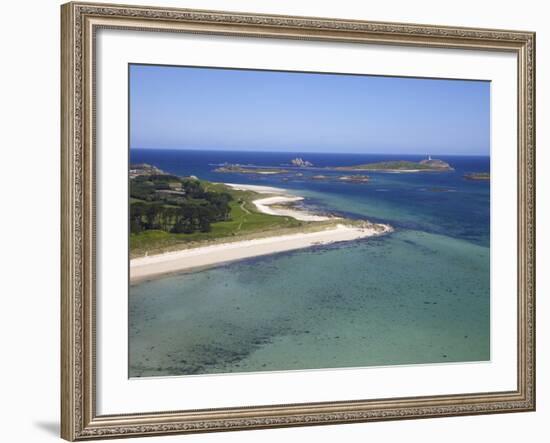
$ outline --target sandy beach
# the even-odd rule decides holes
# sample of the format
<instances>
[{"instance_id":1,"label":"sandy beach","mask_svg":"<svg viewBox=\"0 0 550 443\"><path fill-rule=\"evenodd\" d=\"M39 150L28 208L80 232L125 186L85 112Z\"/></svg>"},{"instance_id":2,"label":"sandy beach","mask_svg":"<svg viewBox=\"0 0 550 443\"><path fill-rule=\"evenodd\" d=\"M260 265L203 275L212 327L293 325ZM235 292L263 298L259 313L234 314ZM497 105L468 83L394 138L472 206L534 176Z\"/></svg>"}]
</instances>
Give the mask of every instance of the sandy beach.
<instances>
[{"instance_id":1,"label":"sandy beach","mask_svg":"<svg viewBox=\"0 0 550 443\"><path fill-rule=\"evenodd\" d=\"M226 183L225 185L238 190L247 190L256 192L260 194L276 194L278 195L255 200L253 202L259 211L266 214L291 217L301 221L324 221L332 219L337 219L337 217L331 217L313 214L303 210L298 210L290 207L280 208L282 207L272 208L273 204L279 206L300 201L304 199L303 197L291 195L289 191L285 189L265 186L251 185L233 184Z\"/></svg>"},{"instance_id":2,"label":"sandy beach","mask_svg":"<svg viewBox=\"0 0 550 443\"><path fill-rule=\"evenodd\" d=\"M143 257L131 260L130 267L131 283L135 283L160 276L160 275L188 271L194 269L208 267L242 259L311 247L317 245L323 245L378 235L385 233L391 228L381 232L374 228L362 228L342 225L338 225L332 228L317 232L293 234L280 236L212 245L151 256Z\"/></svg>"},{"instance_id":3,"label":"sandy beach","mask_svg":"<svg viewBox=\"0 0 550 443\"><path fill-rule=\"evenodd\" d=\"M282 205L297 202L303 200L303 197L293 196L275 196L266 198L255 200L253 202L259 211L267 214L292 217L298 220L305 221L323 221L333 219L336 217L331 217L312 214L305 211L288 208L273 208L272 205Z\"/></svg>"},{"instance_id":4,"label":"sandy beach","mask_svg":"<svg viewBox=\"0 0 550 443\"><path fill-rule=\"evenodd\" d=\"M366 224L362 226L352 226L339 223L323 230L312 232L291 234L255 239L216 244L132 259L130 263L130 283L136 283L171 273L184 272L213 266L248 258L301 249L319 245L325 245L338 242L349 241L383 234L391 231L392 227L385 225ZM304 221L315 221L338 220L338 218L312 214L308 212L290 208L272 207L272 205L282 205L302 200L303 197L295 196L282 189L269 187L250 185L227 185L236 189L249 190L262 194L270 194L271 196L253 201L259 211L269 214L292 217Z\"/></svg>"}]
</instances>

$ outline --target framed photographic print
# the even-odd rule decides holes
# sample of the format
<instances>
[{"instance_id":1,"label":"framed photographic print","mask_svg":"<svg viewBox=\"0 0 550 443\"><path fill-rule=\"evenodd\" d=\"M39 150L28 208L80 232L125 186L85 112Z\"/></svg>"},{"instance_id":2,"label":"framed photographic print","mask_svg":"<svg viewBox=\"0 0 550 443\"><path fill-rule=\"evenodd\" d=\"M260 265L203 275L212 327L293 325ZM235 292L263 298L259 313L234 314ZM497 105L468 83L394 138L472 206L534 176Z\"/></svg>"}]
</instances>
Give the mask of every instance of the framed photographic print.
<instances>
[{"instance_id":1,"label":"framed photographic print","mask_svg":"<svg viewBox=\"0 0 550 443\"><path fill-rule=\"evenodd\" d=\"M81 3L62 5L62 438L73 440L525 411L535 409L535 34L528 32Z\"/></svg>"}]
</instances>

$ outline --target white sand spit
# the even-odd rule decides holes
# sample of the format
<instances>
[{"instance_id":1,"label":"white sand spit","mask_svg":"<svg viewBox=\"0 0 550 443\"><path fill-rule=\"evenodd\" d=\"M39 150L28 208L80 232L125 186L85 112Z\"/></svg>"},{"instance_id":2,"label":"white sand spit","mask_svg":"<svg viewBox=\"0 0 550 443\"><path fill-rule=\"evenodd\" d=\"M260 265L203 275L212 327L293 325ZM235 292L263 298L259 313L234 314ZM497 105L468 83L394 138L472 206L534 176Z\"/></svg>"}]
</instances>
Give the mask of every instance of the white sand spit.
<instances>
[{"instance_id":1,"label":"white sand spit","mask_svg":"<svg viewBox=\"0 0 550 443\"><path fill-rule=\"evenodd\" d=\"M266 214L291 217L301 221L323 221L333 219L338 219L338 217L331 217L313 214L303 210L299 210L291 208L271 208L270 205L282 205L303 200L304 198L299 196L291 195L288 190L274 187L253 185L224 183L225 185L237 190L247 190L256 192L260 194L278 194L275 196L254 200L253 202L259 211Z\"/></svg>"},{"instance_id":2,"label":"white sand spit","mask_svg":"<svg viewBox=\"0 0 550 443\"><path fill-rule=\"evenodd\" d=\"M303 221L322 221L332 219L336 219L336 217L331 217L312 214L306 211L289 208L272 208L271 205L280 205L299 201L303 200L303 197L295 196L276 196L255 200L253 202L259 211L267 214L291 217Z\"/></svg>"}]
</instances>

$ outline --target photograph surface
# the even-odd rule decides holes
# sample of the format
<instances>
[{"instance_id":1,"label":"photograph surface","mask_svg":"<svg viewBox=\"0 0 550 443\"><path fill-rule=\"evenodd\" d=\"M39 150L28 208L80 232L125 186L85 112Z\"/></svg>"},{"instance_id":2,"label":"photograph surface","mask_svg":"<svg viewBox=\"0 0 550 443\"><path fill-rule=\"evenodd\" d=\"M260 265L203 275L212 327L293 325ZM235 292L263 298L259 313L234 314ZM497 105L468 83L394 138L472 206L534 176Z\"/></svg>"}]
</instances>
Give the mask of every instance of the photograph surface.
<instances>
[{"instance_id":1,"label":"photograph surface","mask_svg":"<svg viewBox=\"0 0 550 443\"><path fill-rule=\"evenodd\" d=\"M490 81L464 80L131 64L129 68L129 164L128 168L129 308L129 377L175 376L490 361Z\"/></svg>"}]
</instances>

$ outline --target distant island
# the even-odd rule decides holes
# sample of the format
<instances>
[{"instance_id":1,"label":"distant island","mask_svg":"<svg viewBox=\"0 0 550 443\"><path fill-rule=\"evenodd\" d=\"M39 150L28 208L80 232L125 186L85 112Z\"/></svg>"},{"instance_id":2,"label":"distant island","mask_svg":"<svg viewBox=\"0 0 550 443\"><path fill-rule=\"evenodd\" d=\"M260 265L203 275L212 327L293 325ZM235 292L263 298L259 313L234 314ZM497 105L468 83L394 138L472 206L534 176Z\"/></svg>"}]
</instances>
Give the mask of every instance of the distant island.
<instances>
[{"instance_id":1,"label":"distant island","mask_svg":"<svg viewBox=\"0 0 550 443\"><path fill-rule=\"evenodd\" d=\"M310 162L300 157L293 158L287 166L269 166L247 165L234 164L226 163L214 169L214 172L253 175L285 175L283 181L288 181L292 175L318 181L325 181L338 180L343 182L356 183L368 183L370 179L369 175L360 174L342 175L338 176L331 174L318 173L317 175L305 175L301 172L296 171L306 169L313 171L335 171L358 172L368 171L379 172L407 173L426 172L441 172L454 171L454 168L448 163L439 159L433 159L428 154L427 158L417 162L404 160L378 162L347 166L336 166L316 167ZM489 179L483 177L482 173L472 173L465 176L466 179L477 180Z\"/></svg>"},{"instance_id":2,"label":"distant island","mask_svg":"<svg viewBox=\"0 0 550 443\"><path fill-rule=\"evenodd\" d=\"M365 183L369 181L370 177L366 175L344 175L346 176L341 176L337 178L341 181L343 181L353 183Z\"/></svg>"},{"instance_id":3,"label":"distant island","mask_svg":"<svg viewBox=\"0 0 550 443\"><path fill-rule=\"evenodd\" d=\"M225 164L219 167L214 170L214 172L223 173L229 173L252 174L268 175L277 174L282 174L290 172L286 169L275 167L265 167L247 166L243 166L236 164Z\"/></svg>"},{"instance_id":4,"label":"distant island","mask_svg":"<svg viewBox=\"0 0 550 443\"><path fill-rule=\"evenodd\" d=\"M455 169L448 163L439 159L433 159L428 154L427 158L417 162L404 160L378 162L347 166L336 166L316 167L310 162L300 157L292 159L287 167L277 166L264 166L232 164L227 163L220 166L214 170L214 172L223 173L233 173L263 175L288 174L293 172L293 170L307 168L311 170L354 171L365 171L407 173L422 172L439 172L452 171ZM359 182L367 182L369 177L360 175L348 175L337 178L344 181ZM323 175L317 175L310 178L317 180L330 179L331 177ZM483 179L481 178L471 178L474 179Z\"/></svg>"},{"instance_id":5,"label":"distant island","mask_svg":"<svg viewBox=\"0 0 550 443\"><path fill-rule=\"evenodd\" d=\"M490 173L488 172L475 172L471 173L468 173L463 176L467 180L473 180L477 181L490 180Z\"/></svg>"},{"instance_id":6,"label":"distant island","mask_svg":"<svg viewBox=\"0 0 550 443\"><path fill-rule=\"evenodd\" d=\"M297 173L291 170L274 166L262 167L253 165L243 166L236 164L225 164L213 170L214 172L221 173L230 173L250 175L272 175L283 174L298 177L304 177L312 180L323 181L339 180L340 181L352 183L366 183L370 181L370 177L362 174L344 175L305 175L301 172ZM288 176L283 178L286 182L289 178ZM309 162L304 162L309 165L313 165ZM298 166L301 167L312 167L310 166ZM297 160L303 160L301 159L296 159L292 161Z\"/></svg>"},{"instance_id":7,"label":"distant island","mask_svg":"<svg viewBox=\"0 0 550 443\"><path fill-rule=\"evenodd\" d=\"M344 175L340 176L328 175L315 175L310 177L312 180L323 181L339 180L340 181L352 183L366 183L370 181L370 177L366 175Z\"/></svg>"},{"instance_id":8,"label":"distant island","mask_svg":"<svg viewBox=\"0 0 550 443\"><path fill-rule=\"evenodd\" d=\"M374 171L397 172L425 172L434 171L438 172L443 171L450 171L454 170L449 163L438 159L432 159L430 155L428 158L417 162L401 160L399 161L389 161L372 163L349 166L342 166L331 168L332 169L344 171Z\"/></svg>"}]
</instances>

